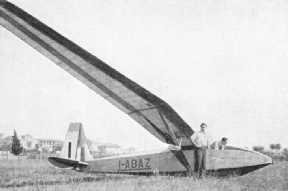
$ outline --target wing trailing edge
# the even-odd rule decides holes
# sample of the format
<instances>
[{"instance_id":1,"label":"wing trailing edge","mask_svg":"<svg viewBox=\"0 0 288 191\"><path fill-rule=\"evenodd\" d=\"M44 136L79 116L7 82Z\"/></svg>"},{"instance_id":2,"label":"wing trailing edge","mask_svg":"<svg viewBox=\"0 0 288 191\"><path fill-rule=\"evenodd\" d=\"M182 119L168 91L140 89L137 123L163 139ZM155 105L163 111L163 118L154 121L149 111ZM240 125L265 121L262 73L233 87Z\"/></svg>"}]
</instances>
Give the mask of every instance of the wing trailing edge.
<instances>
[{"instance_id":1,"label":"wing trailing edge","mask_svg":"<svg viewBox=\"0 0 288 191\"><path fill-rule=\"evenodd\" d=\"M191 128L177 113L174 109L165 102L136 83L126 77L93 55L55 31L24 11L11 3L3 0L0 0L0 24L15 35L52 61L67 72L76 78L119 109L128 115L161 141L169 144L178 145L177 140L182 139L182 146L188 146L193 145L189 137L194 133Z\"/></svg>"}]
</instances>

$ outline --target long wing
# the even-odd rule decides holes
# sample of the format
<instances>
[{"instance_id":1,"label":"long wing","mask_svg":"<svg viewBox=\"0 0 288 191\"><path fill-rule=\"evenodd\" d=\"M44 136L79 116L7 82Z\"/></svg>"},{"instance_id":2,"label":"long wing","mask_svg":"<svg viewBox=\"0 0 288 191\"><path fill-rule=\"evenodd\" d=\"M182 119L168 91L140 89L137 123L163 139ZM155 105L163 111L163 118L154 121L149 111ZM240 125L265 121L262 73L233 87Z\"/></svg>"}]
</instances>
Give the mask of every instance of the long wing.
<instances>
[{"instance_id":1,"label":"long wing","mask_svg":"<svg viewBox=\"0 0 288 191\"><path fill-rule=\"evenodd\" d=\"M4 0L0 0L0 24L38 51L93 90L122 111L127 114L152 134L163 142L168 144L179 145L179 141L182 140L182 146L191 146L192 144L189 138L194 132L187 123L165 102L136 83L132 81L109 66L99 59L58 33L16 6Z\"/></svg>"}]
</instances>

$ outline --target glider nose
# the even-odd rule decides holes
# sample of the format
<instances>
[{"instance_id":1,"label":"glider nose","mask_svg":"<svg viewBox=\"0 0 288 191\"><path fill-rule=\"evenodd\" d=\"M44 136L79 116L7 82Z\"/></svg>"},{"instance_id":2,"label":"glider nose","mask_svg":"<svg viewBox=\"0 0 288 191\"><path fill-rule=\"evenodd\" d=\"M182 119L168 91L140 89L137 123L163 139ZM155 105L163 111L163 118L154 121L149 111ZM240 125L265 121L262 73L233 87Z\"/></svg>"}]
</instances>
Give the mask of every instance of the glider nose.
<instances>
[{"instance_id":1,"label":"glider nose","mask_svg":"<svg viewBox=\"0 0 288 191\"><path fill-rule=\"evenodd\" d=\"M273 162L272 158L266 155L263 155L264 164L272 164Z\"/></svg>"}]
</instances>

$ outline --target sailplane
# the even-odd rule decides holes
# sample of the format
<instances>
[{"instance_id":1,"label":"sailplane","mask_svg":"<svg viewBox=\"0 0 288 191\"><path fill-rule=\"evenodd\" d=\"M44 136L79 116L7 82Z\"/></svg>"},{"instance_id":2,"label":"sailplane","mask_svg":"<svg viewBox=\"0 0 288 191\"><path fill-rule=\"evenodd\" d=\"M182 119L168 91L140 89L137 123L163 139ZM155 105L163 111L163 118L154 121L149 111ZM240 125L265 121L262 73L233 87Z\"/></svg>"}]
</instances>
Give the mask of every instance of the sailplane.
<instances>
[{"instance_id":1,"label":"sailplane","mask_svg":"<svg viewBox=\"0 0 288 191\"><path fill-rule=\"evenodd\" d=\"M82 171L105 173L115 173L147 175L156 172L164 174L176 174L181 173L185 175L191 175L195 168L195 158L194 154L195 148L190 138L194 131L177 113L171 106L161 99L114 69L93 55L32 16L20 8L5 0L0 0L0 24L9 31L32 47L101 96L130 117L161 141L169 145L166 149L97 159L93 159L87 145L82 124L78 123L74 123L70 124L63 146L61 153L59 157L51 157L47 159L54 165L61 168L67 168ZM219 171L227 172L232 170L236 170L241 175L245 174L268 165L272 163L272 159L260 153L245 149L228 146L223 150L214 150L208 149L206 155L206 168L208 172Z\"/></svg>"}]
</instances>

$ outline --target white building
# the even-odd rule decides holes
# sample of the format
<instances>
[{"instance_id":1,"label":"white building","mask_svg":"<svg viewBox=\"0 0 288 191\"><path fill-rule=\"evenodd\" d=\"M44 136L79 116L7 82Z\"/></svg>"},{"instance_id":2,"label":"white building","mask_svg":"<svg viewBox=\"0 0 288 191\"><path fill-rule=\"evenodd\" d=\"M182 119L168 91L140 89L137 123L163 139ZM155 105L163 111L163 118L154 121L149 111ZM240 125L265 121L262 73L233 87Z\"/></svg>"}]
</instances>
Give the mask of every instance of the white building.
<instances>
[{"instance_id":1,"label":"white building","mask_svg":"<svg viewBox=\"0 0 288 191\"><path fill-rule=\"evenodd\" d=\"M21 146L24 148L22 149L31 150L36 150L38 146L39 141L37 139L33 139L33 136L28 134L24 135L22 135L20 140Z\"/></svg>"},{"instance_id":2,"label":"white building","mask_svg":"<svg viewBox=\"0 0 288 191\"><path fill-rule=\"evenodd\" d=\"M37 139L38 141L38 149L39 151L43 151L45 150L49 152L52 152L56 149L54 148L61 147L62 147L62 141L53 139Z\"/></svg>"}]
</instances>

